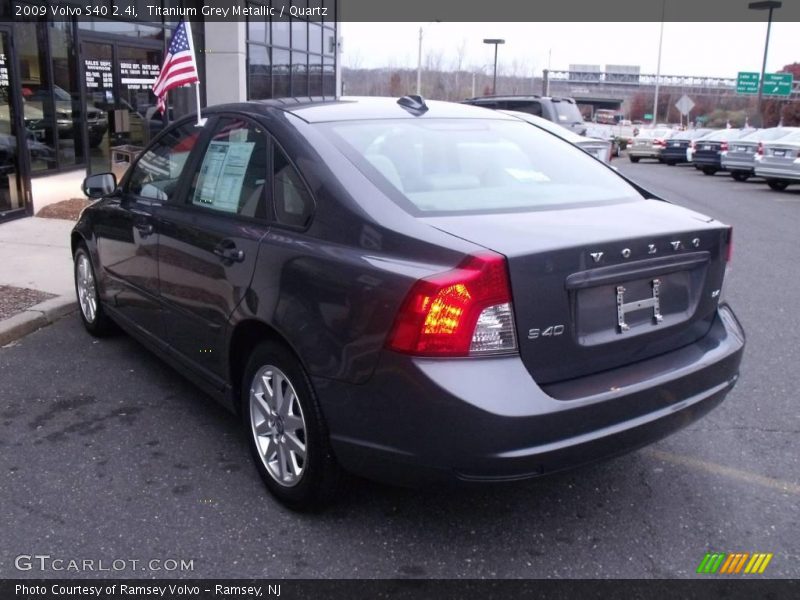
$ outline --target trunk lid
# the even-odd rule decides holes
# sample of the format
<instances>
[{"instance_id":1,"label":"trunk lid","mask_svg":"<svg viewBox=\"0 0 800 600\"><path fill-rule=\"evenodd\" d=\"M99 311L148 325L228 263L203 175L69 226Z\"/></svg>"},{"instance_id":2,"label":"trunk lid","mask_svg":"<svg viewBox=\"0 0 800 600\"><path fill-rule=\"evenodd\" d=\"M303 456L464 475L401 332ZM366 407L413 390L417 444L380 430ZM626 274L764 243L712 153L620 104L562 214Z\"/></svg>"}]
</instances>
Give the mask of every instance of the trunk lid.
<instances>
[{"instance_id":1,"label":"trunk lid","mask_svg":"<svg viewBox=\"0 0 800 600\"><path fill-rule=\"evenodd\" d=\"M507 214L427 217L422 220L439 229L505 255L508 259L516 326L521 358L534 379L542 385L618 367L687 345L705 335L712 324L725 271L725 259L731 228L702 215L661 201L646 200L597 206Z\"/></svg>"},{"instance_id":2,"label":"trunk lid","mask_svg":"<svg viewBox=\"0 0 800 600\"><path fill-rule=\"evenodd\" d=\"M684 150L690 146L691 141L687 139L674 139L672 140L667 140L666 144L666 148L678 148Z\"/></svg>"},{"instance_id":3,"label":"trunk lid","mask_svg":"<svg viewBox=\"0 0 800 600\"><path fill-rule=\"evenodd\" d=\"M798 151L800 150L800 146L797 146L789 144L773 143L765 146L765 156L774 159L778 162L784 161L789 163L799 156Z\"/></svg>"}]
</instances>

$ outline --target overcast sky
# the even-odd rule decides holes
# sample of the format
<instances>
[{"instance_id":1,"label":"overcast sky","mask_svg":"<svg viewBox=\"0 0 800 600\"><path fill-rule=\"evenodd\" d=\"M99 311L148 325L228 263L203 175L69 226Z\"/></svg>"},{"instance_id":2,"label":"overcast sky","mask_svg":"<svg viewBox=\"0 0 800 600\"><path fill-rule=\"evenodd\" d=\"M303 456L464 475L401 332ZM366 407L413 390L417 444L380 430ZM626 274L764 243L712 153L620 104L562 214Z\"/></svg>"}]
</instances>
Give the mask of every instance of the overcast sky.
<instances>
[{"instance_id":1,"label":"overcast sky","mask_svg":"<svg viewBox=\"0 0 800 600\"><path fill-rule=\"evenodd\" d=\"M493 47L482 44L483 38L503 38L507 42L499 48L498 69L510 69L515 58L520 71L525 64L524 74L540 75L543 68L547 68L549 52L551 68L567 70L570 64L605 64L639 65L642 73L655 73L658 55L659 23L419 23L341 23L344 66L377 67L417 67L418 29L423 25L423 65L427 53L441 53L445 67L452 67L463 40L465 52L465 67L480 68L493 62ZM760 71L767 23L681 23L667 22L664 27L661 73L667 75L703 75L735 78L737 71ZM800 23L773 23L767 67L768 72L777 70L787 63L800 62Z\"/></svg>"}]
</instances>

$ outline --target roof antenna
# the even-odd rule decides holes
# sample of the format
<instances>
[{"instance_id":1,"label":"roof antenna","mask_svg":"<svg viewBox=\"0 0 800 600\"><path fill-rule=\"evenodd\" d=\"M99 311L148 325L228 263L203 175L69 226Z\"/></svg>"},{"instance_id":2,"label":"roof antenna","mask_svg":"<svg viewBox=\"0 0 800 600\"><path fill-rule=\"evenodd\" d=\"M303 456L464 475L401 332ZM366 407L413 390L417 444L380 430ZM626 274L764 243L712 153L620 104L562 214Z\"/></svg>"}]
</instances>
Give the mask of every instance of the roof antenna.
<instances>
[{"instance_id":1,"label":"roof antenna","mask_svg":"<svg viewBox=\"0 0 800 600\"><path fill-rule=\"evenodd\" d=\"M422 115L429 110L424 98L419 95L406 95L398 99L396 103L416 116Z\"/></svg>"}]
</instances>

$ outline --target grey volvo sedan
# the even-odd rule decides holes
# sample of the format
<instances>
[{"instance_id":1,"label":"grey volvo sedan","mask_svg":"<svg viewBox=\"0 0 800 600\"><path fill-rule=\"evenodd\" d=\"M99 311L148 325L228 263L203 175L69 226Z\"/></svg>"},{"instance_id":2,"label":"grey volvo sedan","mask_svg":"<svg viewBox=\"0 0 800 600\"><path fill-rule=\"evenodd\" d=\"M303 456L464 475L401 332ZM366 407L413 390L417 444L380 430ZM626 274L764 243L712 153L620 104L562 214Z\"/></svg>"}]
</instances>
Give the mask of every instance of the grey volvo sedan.
<instances>
[{"instance_id":1,"label":"grey volvo sedan","mask_svg":"<svg viewBox=\"0 0 800 600\"><path fill-rule=\"evenodd\" d=\"M791 184L800 183L800 132L796 131L777 140L763 143L755 158L755 175L764 178L770 187L775 190L783 190Z\"/></svg>"},{"instance_id":2,"label":"grey volvo sedan","mask_svg":"<svg viewBox=\"0 0 800 600\"><path fill-rule=\"evenodd\" d=\"M426 101L418 96L398 99L278 100L219 106L206 110L202 127L191 116L162 131L118 183L112 174L91 175L83 185L88 196L98 199L83 212L72 233L76 288L84 327L95 336L123 328L240 416L256 467L269 490L283 503L302 510L332 499L341 469L389 482L500 482L534 477L631 451L688 424L718 405L736 382L745 341L740 325L724 300L723 283L732 247L730 226L657 198L569 143L513 117L473 106Z\"/></svg>"},{"instance_id":3,"label":"grey volvo sedan","mask_svg":"<svg viewBox=\"0 0 800 600\"><path fill-rule=\"evenodd\" d=\"M800 132L797 127L776 127L756 130L728 144L728 150L721 155L721 167L731 173L732 178L738 181L745 181L750 177L754 175L756 162L756 158L763 158L764 143L782 140L794 133Z\"/></svg>"}]
</instances>

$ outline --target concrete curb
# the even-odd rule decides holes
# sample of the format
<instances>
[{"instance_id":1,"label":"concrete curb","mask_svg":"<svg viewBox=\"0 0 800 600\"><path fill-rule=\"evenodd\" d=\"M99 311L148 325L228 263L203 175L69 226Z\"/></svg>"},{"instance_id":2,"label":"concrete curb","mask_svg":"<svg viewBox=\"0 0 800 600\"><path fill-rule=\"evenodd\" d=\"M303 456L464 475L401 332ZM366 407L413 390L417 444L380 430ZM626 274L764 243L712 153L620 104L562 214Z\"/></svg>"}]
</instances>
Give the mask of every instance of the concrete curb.
<instances>
[{"instance_id":1,"label":"concrete curb","mask_svg":"<svg viewBox=\"0 0 800 600\"><path fill-rule=\"evenodd\" d=\"M53 298L33 306L7 319L0 321L0 347L10 343L54 322L77 309L77 301L73 295Z\"/></svg>"}]
</instances>

